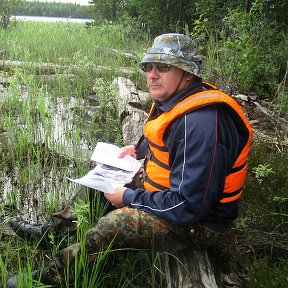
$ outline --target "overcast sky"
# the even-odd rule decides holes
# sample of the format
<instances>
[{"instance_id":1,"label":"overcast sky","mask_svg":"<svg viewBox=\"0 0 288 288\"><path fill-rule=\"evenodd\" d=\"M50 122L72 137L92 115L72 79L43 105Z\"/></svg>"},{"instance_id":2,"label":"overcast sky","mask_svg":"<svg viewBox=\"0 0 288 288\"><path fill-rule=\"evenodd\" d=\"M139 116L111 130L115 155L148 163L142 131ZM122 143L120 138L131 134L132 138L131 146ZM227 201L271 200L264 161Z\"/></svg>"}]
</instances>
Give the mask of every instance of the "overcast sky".
<instances>
[{"instance_id":1,"label":"overcast sky","mask_svg":"<svg viewBox=\"0 0 288 288\"><path fill-rule=\"evenodd\" d=\"M75 3L83 5L88 5L89 0L38 0L36 1L43 2L54 2L69 3ZM32 1L34 0L29 0Z\"/></svg>"}]
</instances>

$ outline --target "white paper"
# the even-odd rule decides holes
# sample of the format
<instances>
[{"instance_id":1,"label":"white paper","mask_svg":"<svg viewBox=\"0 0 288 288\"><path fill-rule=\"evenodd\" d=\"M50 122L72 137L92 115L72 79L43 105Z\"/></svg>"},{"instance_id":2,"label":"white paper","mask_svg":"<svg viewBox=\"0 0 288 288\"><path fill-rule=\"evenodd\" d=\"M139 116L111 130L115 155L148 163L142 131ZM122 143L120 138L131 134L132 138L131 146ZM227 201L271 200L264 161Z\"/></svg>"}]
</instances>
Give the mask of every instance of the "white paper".
<instances>
[{"instance_id":1,"label":"white paper","mask_svg":"<svg viewBox=\"0 0 288 288\"><path fill-rule=\"evenodd\" d=\"M141 167L141 162L130 156L129 157L119 158L118 156L122 150L118 147L114 145L102 142L98 142L94 151L92 155L91 160L97 161L97 166L93 170L89 171L86 175L78 179L74 179L68 178L69 180L74 182L103 192L110 193L114 193L115 188L122 187L126 184L131 182L134 176Z\"/></svg>"},{"instance_id":2,"label":"white paper","mask_svg":"<svg viewBox=\"0 0 288 288\"><path fill-rule=\"evenodd\" d=\"M102 142L98 142L91 157L91 160L111 166L128 171L134 171L138 168L139 169L140 168L139 163L136 159L129 155L127 155L123 158L119 158L118 155L123 151L118 146L111 144Z\"/></svg>"}]
</instances>

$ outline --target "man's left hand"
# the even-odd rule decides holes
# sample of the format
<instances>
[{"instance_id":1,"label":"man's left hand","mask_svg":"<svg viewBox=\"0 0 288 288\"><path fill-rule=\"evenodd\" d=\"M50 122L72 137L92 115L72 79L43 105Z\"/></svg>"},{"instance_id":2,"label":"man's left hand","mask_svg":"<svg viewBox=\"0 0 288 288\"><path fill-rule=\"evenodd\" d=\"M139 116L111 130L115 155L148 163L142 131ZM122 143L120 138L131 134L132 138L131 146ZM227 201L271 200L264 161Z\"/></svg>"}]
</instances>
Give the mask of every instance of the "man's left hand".
<instances>
[{"instance_id":1,"label":"man's left hand","mask_svg":"<svg viewBox=\"0 0 288 288\"><path fill-rule=\"evenodd\" d=\"M115 189L113 194L108 193L104 193L105 198L109 201L110 201L113 206L117 208L120 208L124 206L123 201L123 197L124 191L128 188L124 187L120 187Z\"/></svg>"}]
</instances>

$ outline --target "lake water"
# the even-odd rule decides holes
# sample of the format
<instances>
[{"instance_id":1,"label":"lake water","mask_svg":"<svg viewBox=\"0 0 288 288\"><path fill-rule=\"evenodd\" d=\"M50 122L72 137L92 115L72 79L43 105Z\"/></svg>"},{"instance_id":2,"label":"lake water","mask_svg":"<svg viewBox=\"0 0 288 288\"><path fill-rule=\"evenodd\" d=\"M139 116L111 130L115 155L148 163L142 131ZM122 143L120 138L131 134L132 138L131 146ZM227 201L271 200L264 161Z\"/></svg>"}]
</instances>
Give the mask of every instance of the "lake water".
<instances>
[{"instance_id":1,"label":"lake water","mask_svg":"<svg viewBox=\"0 0 288 288\"><path fill-rule=\"evenodd\" d=\"M16 20L23 21L27 21L46 22L65 22L82 23L94 21L93 19L87 19L73 18L69 18L51 17L46 17L28 16L13 16Z\"/></svg>"}]
</instances>

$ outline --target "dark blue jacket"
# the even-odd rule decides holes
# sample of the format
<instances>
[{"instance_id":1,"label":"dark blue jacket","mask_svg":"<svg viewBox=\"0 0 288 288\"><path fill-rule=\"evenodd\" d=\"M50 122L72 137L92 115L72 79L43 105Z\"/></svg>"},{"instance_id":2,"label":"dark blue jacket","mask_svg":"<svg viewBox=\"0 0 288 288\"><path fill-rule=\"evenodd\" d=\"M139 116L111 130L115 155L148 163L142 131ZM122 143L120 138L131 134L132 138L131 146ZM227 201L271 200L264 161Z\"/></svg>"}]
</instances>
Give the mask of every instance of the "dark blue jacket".
<instances>
[{"instance_id":1,"label":"dark blue jacket","mask_svg":"<svg viewBox=\"0 0 288 288\"><path fill-rule=\"evenodd\" d=\"M166 219L170 223L182 225L187 225L195 223L200 223L216 231L223 232L238 215L237 201L226 203L220 203L219 199L224 188L225 178L247 140L247 131L242 131L237 125L224 104L213 104L193 111L178 119L172 123L168 132L165 143L169 150L169 158L171 170L170 179L170 189L160 192L151 192L140 188L135 190L126 189L123 198L124 205L135 208L144 210ZM168 111L184 98L192 94L206 89L199 78L198 80L182 91L175 95L163 104L157 102L158 112ZM145 141L139 149L141 153L146 150ZM186 164L183 170L184 153L186 157ZM178 191L181 181L181 193Z\"/></svg>"}]
</instances>

